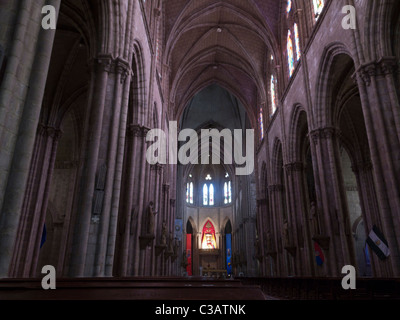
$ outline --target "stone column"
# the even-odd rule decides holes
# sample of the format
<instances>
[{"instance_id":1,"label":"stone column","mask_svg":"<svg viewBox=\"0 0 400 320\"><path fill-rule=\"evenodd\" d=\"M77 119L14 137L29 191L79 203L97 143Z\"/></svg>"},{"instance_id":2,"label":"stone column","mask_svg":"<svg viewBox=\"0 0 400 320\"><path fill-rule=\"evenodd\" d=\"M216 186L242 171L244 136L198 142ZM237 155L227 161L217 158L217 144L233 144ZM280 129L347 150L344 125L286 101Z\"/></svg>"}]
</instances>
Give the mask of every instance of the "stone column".
<instances>
[{"instance_id":1,"label":"stone column","mask_svg":"<svg viewBox=\"0 0 400 320\"><path fill-rule=\"evenodd\" d=\"M34 62L30 73L28 89L20 115L20 119L13 119L17 133L12 137L4 136L7 142L8 150L13 149L8 141L15 141L13 153L8 152L7 159L2 159L2 163L9 163L8 170L7 182L5 186L5 176L1 174L0 201L1 210L0 221L0 263L0 277L8 276L15 243L17 236L18 225L20 220L24 197L35 140L36 134L51 57L55 34L55 30L43 30L38 22L36 26L38 31L38 38L34 55ZM20 24L17 29L12 55L16 55L8 63L18 68L24 48L21 41L26 30L29 14L30 1L24 1L20 16ZM7 99L11 99L10 93L2 86L0 102L2 108ZM4 83L10 81L14 84L16 74L9 74L5 76ZM58 14L61 0L52 0L48 3L56 8ZM0 113L0 124L4 119Z\"/></svg>"},{"instance_id":2,"label":"stone column","mask_svg":"<svg viewBox=\"0 0 400 320\"><path fill-rule=\"evenodd\" d=\"M268 258L266 252L266 245L267 241L266 236L266 232L268 227L267 223L269 214L268 215L268 210L267 206L268 202L266 198L256 200L257 201L258 213L256 226L258 235L258 252L256 252L256 257L260 263L260 276L267 276L267 260Z\"/></svg>"},{"instance_id":3,"label":"stone column","mask_svg":"<svg viewBox=\"0 0 400 320\"><path fill-rule=\"evenodd\" d=\"M146 192L150 177L150 166L147 162L146 155L147 146L146 139L147 133L151 130L142 126L141 139L141 143L138 149L139 151L140 162L138 167L139 181L138 190L139 188L138 207L138 219L136 227L136 238L132 241L134 241L134 250L133 275L141 275L143 271L143 263L140 269L141 261L144 262L143 250L141 250L139 238L141 236L143 229L143 215L145 214L146 210L149 200L149 195L145 193Z\"/></svg>"},{"instance_id":4,"label":"stone column","mask_svg":"<svg viewBox=\"0 0 400 320\"><path fill-rule=\"evenodd\" d=\"M149 252L150 256L149 258L150 262L150 275L154 275L156 271L156 266L155 245L157 245L157 240L160 233L162 222L163 214L161 198L161 185L162 173L163 169L162 165L156 164L150 166L151 174L151 183L149 184L149 188L148 192L151 198L155 205L155 209L158 213L155 220L155 226L154 231L155 241L151 243L151 251Z\"/></svg>"},{"instance_id":5,"label":"stone column","mask_svg":"<svg viewBox=\"0 0 400 320\"><path fill-rule=\"evenodd\" d=\"M136 175L138 175L140 171L136 169L139 158L135 155L134 151L137 150L141 138L141 127L137 125L129 125L125 154L126 163L125 168L123 191L122 200L119 216L119 226L120 240L118 244L119 246L119 264L118 275L123 277L128 275L128 263L131 235L134 233L137 222L137 209L134 197L133 196L135 190L134 185L137 180Z\"/></svg>"},{"instance_id":6,"label":"stone column","mask_svg":"<svg viewBox=\"0 0 400 320\"><path fill-rule=\"evenodd\" d=\"M281 235L283 228L282 217L283 213L282 200L282 193L284 190L283 185L276 185L269 185L268 189L271 195L271 214L272 221L270 229L272 238L271 245L273 248L269 249L271 258L273 258L275 263L276 268L277 276L284 276L285 264L284 259L282 255L283 253L283 245Z\"/></svg>"},{"instance_id":7,"label":"stone column","mask_svg":"<svg viewBox=\"0 0 400 320\"><path fill-rule=\"evenodd\" d=\"M170 202L168 213L168 218L170 222L171 226L172 231L173 230L176 214L176 199L169 199L169 204ZM171 268L167 274L169 276L173 275L172 274ZM193 252L193 246L194 244L192 242L192 254ZM193 256L192 258L192 264L193 262ZM170 194L168 190L168 195Z\"/></svg>"},{"instance_id":8,"label":"stone column","mask_svg":"<svg viewBox=\"0 0 400 320\"><path fill-rule=\"evenodd\" d=\"M312 138L317 147L318 178L322 179L320 184L321 188L319 191L322 196L320 201L323 205L323 211L317 211L323 213L322 222L324 234L321 236L329 238L329 247L328 252L329 260L334 260L327 262L330 268L329 272L331 276L337 276L341 274L341 268L345 265L356 265L354 247L351 234L351 227L349 221L349 216L346 195L344 189L343 177L341 169L337 130L334 128L322 128L311 132ZM325 243L320 242L321 247L325 247Z\"/></svg>"},{"instance_id":9,"label":"stone column","mask_svg":"<svg viewBox=\"0 0 400 320\"><path fill-rule=\"evenodd\" d=\"M54 167L58 142L61 135L61 131L50 126L39 125L31 167L26 191L21 219L18 230L18 236L13 258L13 266L10 275L14 277L30 277L36 275L36 266L39 254L39 244L41 239L44 221L46 217L49 188Z\"/></svg>"},{"instance_id":10,"label":"stone column","mask_svg":"<svg viewBox=\"0 0 400 320\"><path fill-rule=\"evenodd\" d=\"M370 149L376 187L382 230L388 242L391 251L391 255L388 260L380 263L390 265L392 276L400 276L400 220L400 163L398 159L400 151L400 129L399 104L394 85L396 61L393 57L382 57L381 59L364 64L358 68L354 77L358 84ZM368 226L370 230L373 226Z\"/></svg>"},{"instance_id":11,"label":"stone column","mask_svg":"<svg viewBox=\"0 0 400 320\"><path fill-rule=\"evenodd\" d=\"M105 109L105 101L107 93L107 85L112 66L112 58L109 56L99 56L94 62L93 66L92 79L95 83L90 101L92 101L89 111L89 130L86 155L84 162L84 168L82 176L82 192L80 192L80 198L76 222L76 229L73 242L70 266L70 276L81 277L85 275L86 257L87 253L93 201L97 171L99 167L99 155L102 136L104 109Z\"/></svg>"},{"instance_id":12,"label":"stone column","mask_svg":"<svg viewBox=\"0 0 400 320\"><path fill-rule=\"evenodd\" d=\"M114 269L115 254L116 248L118 220L120 209L120 200L122 196L123 188L122 184L124 173L123 171L125 155L125 149L127 133L128 110L131 84L131 72L128 72L129 68L126 64L126 68L122 67L122 76L121 80L125 82L124 84L119 131L118 148L117 152L115 174L113 185L113 191L111 209L110 229L107 247L107 253L105 271L105 276L112 276ZM131 226L132 215L135 211L130 206L128 226ZM128 235L131 233L131 228L126 230ZM128 198L132 199L132 196Z\"/></svg>"},{"instance_id":13,"label":"stone column","mask_svg":"<svg viewBox=\"0 0 400 320\"><path fill-rule=\"evenodd\" d=\"M115 178L120 179L115 176L116 163L121 161L119 157L123 157L123 153L117 153L118 147L118 137L120 130L120 126L126 129L126 122L121 123L121 117L122 97L124 85L129 68L129 64L117 58L113 63L112 73L114 77L113 81L113 97L106 100L111 113L106 114L103 125L102 136L108 137L104 141L108 148L100 149L99 160L103 158L107 165L107 173L105 183L104 195L100 220L100 227L97 234L96 253L94 264L94 277L105 276L105 266L108 243L108 233L110 230L111 207Z\"/></svg>"},{"instance_id":14,"label":"stone column","mask_svg":"<svg viewBox=\"0 0 400 320\"><path fill-rule=\"evenodd\" d=\"M162 205L160 207L160 213L158 225L158 233L157 231L158 236L157 245L161 245L162 229L163 223L165 222L168 229L169 213L169 191L170 187L169 184L163 184L162 191L162 196L161 200ZM161 276L166 276L165 269L166 271L165 265L165 261L164 256L166 248L159 247L159 249L156 249L156 256L157 254L156 261L156 275Z\"/></svg>"},{"instance_id":15,"label":"stone column","mask_svg":"<svg viewBox=\"0 0 400 320\"><path fill-rule=\"evenodd\" d=\"M306 206L306 196L304 193L304 165L300 162L294 162L284 166L288 177L288 192L289 190L292 211L291 220L292 230L292 249L288 249L294 251L297 271L299 276L313 275L313 256L314 250L311 242L311 238L309 230L309 215Z\"/></svg>"},{"instance_id":16,"label":"stone column","mask_svg":"<svg viewBox=\"0 0 400 320\"><path fill-rule=\"evenodd\" d=\"M372 163L369 161L365 161L353 165L352 169L356 177L359 188L360 199L360 203L362 210L362 215L364 222L367 237L370 231L368 227L376 225L382 230L379 213L379 207L377 202ZM374 276L377 277L390 277L390 271L387 264L381 264L379 258L374 254L370 254L370 258Z\"/></svg>"}]
</instances>

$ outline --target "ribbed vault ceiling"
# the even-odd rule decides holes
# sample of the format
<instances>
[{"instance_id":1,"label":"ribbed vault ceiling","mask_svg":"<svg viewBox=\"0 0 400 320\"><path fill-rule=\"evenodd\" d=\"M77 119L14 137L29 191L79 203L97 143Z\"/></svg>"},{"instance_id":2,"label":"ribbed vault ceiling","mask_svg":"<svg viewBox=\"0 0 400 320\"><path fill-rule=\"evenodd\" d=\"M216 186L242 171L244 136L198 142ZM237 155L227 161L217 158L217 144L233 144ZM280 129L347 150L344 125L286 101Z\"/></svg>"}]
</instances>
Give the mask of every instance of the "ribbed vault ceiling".
<instances>
[{"instance_id":1,"label":"ribbed vault ceiling","mask_svg":"<svg viewBox=\"0 0 400 320\"><path fill-rule=\"evenodd\" d=\"M277 47L277 40L280 0L275 0L173 0L166 3L164 9L166 49L163 61L170 66L171 86L171 99L175 104L179 116L193 96L202 89L212 83L217 83L230 91L240 99L247 110L249 117L255 119L255 113L259 91L264 86L265 64L266 59Z\"/></svg>"}]
</instances>

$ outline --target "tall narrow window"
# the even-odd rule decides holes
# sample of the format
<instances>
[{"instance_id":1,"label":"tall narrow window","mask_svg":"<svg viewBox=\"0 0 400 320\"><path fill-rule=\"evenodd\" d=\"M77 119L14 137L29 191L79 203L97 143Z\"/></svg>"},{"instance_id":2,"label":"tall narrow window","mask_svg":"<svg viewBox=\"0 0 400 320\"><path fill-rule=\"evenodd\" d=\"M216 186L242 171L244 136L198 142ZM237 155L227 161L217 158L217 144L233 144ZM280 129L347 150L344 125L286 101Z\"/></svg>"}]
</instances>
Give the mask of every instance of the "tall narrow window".
<instances>
[{"instance_id":1,"label":"tall narrow window","mask_svg":"<svg viewBox=\"0 0 400 320\"><path fill-rule=\"evenodd\" d=\"M231 181L229 181L228 184L228 203L232 203L232 192Z\"/></svg>"},{"instance_id":2,"label":"tall narrow window","mask_svg":"<svg viewBox=\"0 0 400 320\"><path fill-rule=\"evenodd\" d=\"M289 74L291 77L294 71L294 54L292 37L290 29L289 31L288 29L287 44L288 63L289 67Z\"/></svg>"},{"instance_id":3,"label":"tall narrow window","mask_svg":"<svg viewBox=\"0 0 400 320\"><path fill-rule=\"evenodd\" d=\"M299 31L298 26L295 22L294 27L295 41L296 47L296 51L297 61L299 60L301 56L300 44Z\"/></svg>"},{"instance_id":4,"label":"tall narrow window","mask_svg":"<svg viewBox=\"0 0 400 320\"><path fill-rule=\"evenodd\" d=\"M193 188L194 186L193 182L187 183L186 196L186 202L192 204L194 203L193 196L193 191L194 193Z\"/></svg>"},{"instance_id":5,"label":"tall narrow window","mask_svg":"<svg viewBox=\"0 0 400 320\"><path fill-rule=\"evenodd\" d=\"M213 184L210 184L209 189L209 205L212 206L214 205L214 188Z\"/></svg>"},{"instance_id":6,"label":"tall narrow window","mask_svg":"<svg viewBox=\"0 0 400 320\"><path fill-rule=\"evenodd\" d=\"M190 182L189 191L189 200L190 204L193 204L194 203L193 198L193 182Z\"/></svg>"},{"instance_id":7,"label":"tall narrow window","mask_svg":"<svg viewBox=\"0 0 400 320\"><path fill-rule=\"evenodd\" d=\"M224 204L228 204L232 202L232 194L231 185L231 181L228 181L224 183Z\"/></svg>"},{"instance_id":8,"label":"tall narrow window","mask_svg":"<svg viewBox=\"0 0 400 320\"><path fill-rule=\"evenodd\" d=\"M260 110L259 119L259 124L260 134L261 140L264 139L264 126L263 113L263 109L261 106Z\"/></svg>"},{"instance_id":9,"label":"tall narrow window","mask_svg":"<svg viewBox=\"0 0 400 320\"><path fill-rule=\"evenodd\" d=\"M208 188L207 184L204 184L203 189L203 205L206 206L208 205Z\"/></svg>"},{"instance_id":10,"label":"tall narrow window","mask_svg":"<svg viewBox=\"0 0 400 320\"><path fill-rule=\"evenodd\" d=\"M292 8L292 0L288 0L287 2L286 13L288 17L290 12L291 12Z\"/></svg>"},{"instance_id":11,"label":"tall narrow window","mask_svg":"<svg viewBox=\"0 0 400 320\"><path fill-rule=\"evenodd\" d=\"M224 204L227 204L228 202L228 184L226 181L224 184Z\"/></svg>"},{"instance_id":12,"label":"tall narrow window","mask_svg":"<svg viewBox=\"0 0 400 320\"><path fill-rule=\"evenodd\" d=\"M318 20L318 19L321 14L324 7L324 0L313 0L313 4L314 8L315 19Z\"/></svg>"},{"instance_id":13,"label":"tall narrow window","mask_svg":"<svg viewBox=\"0 0 400 320\"><path fill-rule=\"evenodd\" d=\"M270 84L271 105L272 106L271 110L273 115L274 114L276 110L276 91L275 82L275 78L272 74Z\"/></svg>"}]
</instances>

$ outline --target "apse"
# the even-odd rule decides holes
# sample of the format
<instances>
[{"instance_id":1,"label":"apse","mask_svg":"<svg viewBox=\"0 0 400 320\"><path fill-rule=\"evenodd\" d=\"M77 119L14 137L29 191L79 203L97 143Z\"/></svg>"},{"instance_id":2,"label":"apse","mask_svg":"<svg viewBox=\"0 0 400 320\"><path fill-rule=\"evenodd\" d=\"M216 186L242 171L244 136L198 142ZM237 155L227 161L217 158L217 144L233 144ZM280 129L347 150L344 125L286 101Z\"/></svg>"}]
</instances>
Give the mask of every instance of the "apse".
<instances>
[{"instance_id":1,"label":"apse","mask_svg":"<svg viewBox=\"0 0 400 320\"><path fill-rule=\"evenodd\" d=\"M227 164L223 161L224 155L224 139L221 138L220 150L214 150L211 145L211 140L198 142L204 147L204 143L209 151L209 157L218 157L222 160L216 165L213 160L208 164L202 164L199 158L198 164L178 165L177 189L181 191L177 194L178 209L177 214L181 213L183 222L193 220L199 227L198 235L192 235L190 230L186 230L186 242L182 247L183 252L191 252L191 270L194 276L204 274L227 277L232 271L232 267L238 271L247 274L256 268L252 265L253 255L253 246L243 241L245 233L248 235L255 234L255 224L247 226L248 230L241 228L235 230L234 225L240 225L245 217L251 215L250 209L255 206L255 199L249 197L247 190L251 189L252 175L246 176L236 176L235 164ZM220 131L227 129L232 131L236 129L246 130L251 128L249 119L243 105L236 96L219 84L215 83L207 86L195 95L187 105L181 117L179 125L180 129L192 129L198 132L203 129L216 129ZM235 256L245 257L249 261L248 265L233 266L231 262ZM226 234L227 220L230 225L230 234Z\"/></svg>"}]
</instances>

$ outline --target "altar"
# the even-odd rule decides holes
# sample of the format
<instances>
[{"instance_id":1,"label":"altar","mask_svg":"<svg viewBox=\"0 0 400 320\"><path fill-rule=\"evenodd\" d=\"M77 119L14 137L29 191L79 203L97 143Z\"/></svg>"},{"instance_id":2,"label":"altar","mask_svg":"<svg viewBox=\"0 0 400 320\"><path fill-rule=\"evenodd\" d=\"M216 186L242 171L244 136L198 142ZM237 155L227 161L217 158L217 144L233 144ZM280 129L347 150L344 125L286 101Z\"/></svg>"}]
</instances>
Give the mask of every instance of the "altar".
<instances>
[{"instance_id":1,"label":"altar","mask_svg":"<svg viewBox=\"0 0 400 320\"><path fill-rule=\"evenodd\" d=\"M203 268L202 272L202 276L209 277L219 278L223 278L223 279L227 278L227 270L225 269L213 269Z\"/></svg>"}]
</instances>

